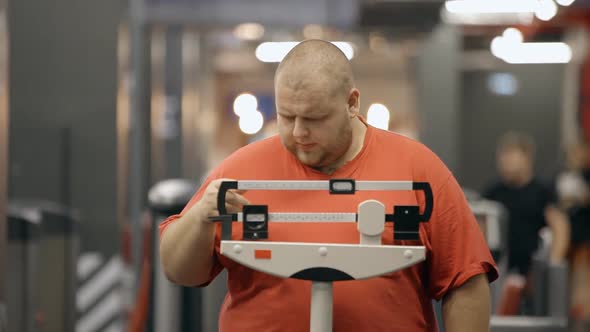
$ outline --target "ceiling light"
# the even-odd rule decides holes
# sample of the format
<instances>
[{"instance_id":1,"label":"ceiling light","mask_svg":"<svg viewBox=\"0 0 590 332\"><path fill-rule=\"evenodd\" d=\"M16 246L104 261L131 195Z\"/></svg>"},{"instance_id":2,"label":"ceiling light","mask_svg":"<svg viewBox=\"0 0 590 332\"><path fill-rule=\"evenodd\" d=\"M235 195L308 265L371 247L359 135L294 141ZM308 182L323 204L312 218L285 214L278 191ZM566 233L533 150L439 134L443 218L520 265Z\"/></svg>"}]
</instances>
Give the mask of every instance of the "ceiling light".
<instances>
[{"instance_id":1,"label":"ceiling light","mask_svg":"<svg viewBox=\"0 0 590 332\"><path fill-rule=\"evenodd\" d=\"M530 64L553 63L567 63L571 61L572 53L571 48L566 44L561 42L541 43L527 43L515 42L507 39L503 36L499 36L493 39L490 47L492 54L508 63L515 64Z\"/></svg>"},{"instance_id":2,"label":"ceiling light","mask_svg":"<svg viewBox=\"0 0 590 332\"><path fill-rule=\"evenodd\" d=\"M509 73L492 73L488 78L488 87L491 92L497 95L512 96L516 94L518 90L518 82L516 78L513 74Z\"/></svg>"},{"instance_id":3,"label":"ceiling light","mask_svg":"<svg viewBox=\"0 0 590 332\"><path fill-rule=\"evenodd\" d=\"M522 33L517 29L515 28L507 28L503 33L503 38L507 41L514 43L522 43L523 41L523 37Z\"/></svg>"},{"instance_id":4,"label":"ceiling light","mask_svg":"<svg viewBox=\"0 0 590 332\"><path fill-rule=\"evenodd\" d=\"M519 13L451 13L445 10L441 10L441 17L442 21L448 24L465 25L517 25L515 24L524 25L528 25L532 23L535 15L531 12Z\"/></svg>"},{"instance_id":5,"label":"ceiling light","mask_svg":"<svg viewBox=\"0 0 590 332\"><path fill-rule=\"evenodd\" d=\"M510 51L503 55L503 59L508 63L515 64L538 64L561 63L567 63L571 61L572 55L571 48L567 44L560 42L549 42L545 43L522 43L510 49Z\"/></svg>"},{"instance_id":6,"label":"ceiling light","mask_svg":"<svg viewBox=\"0 0 590 332\"><path fill-rule=\"evenodd\" d=\"M576 0L556 0L557 3L562 6L569 6Z\"/></svg>"},{"instance_id":7,"label":"ceiling light","mask_svg":"<svg viewBox=\"0 0 590 332\"><path fill-rule=\"evenodd\" d=\"M264 34L264 28L261 24L255 23L244 23L236 26L233 31L233 35L238 39L245 40L257 40L261 38Z\"/></svg>"},{"instance_id":8,"label":"ceiling light","mask_svg":"<svg viewBox=\"0 0 590 332\"><path fill-rule=\"evenodd\" d=\"M383 104L375 103L370 106L367 113L367 122L374 127L379 128L385 130L389 130L389 125L390 113L387 107Z\"/></svg>"},{"instance_id":9,"label":"ceiling light","mask_svg":"<svg viewBox=\"0 0 590 332\"><path fill-rule=\"evenodd\" d=\"M246 134L251 135L258 133L262 128L264 123L263 114L259 111L255 110L247 113L241 116L239 120L239 127L242 132Z\"/></svg>"},{"instance_id":10,"label":"ceiling light","mask_svg":"<svg viewBox=\"0 0 590 332\"><path fill-rule=\"evenodd\" d=\"M255 54L258 59L263 62L280 62L287 54L292 48L296 46L300 42L264 42L259 45L256 49ZM345 42L331 42L336 46L342 51L349 60L354 57L354 50L352 44Z\"/></svg>"},{"instance_id":11,"label":"ceiling light","mask_svg":"<svg viewBox=\"0 0 590 332\"><path fill-rule=\"evenodd\" d=\"M493 0L495 1L487 0L450 0L445 3L445 8L448 12L461 14L486 13L530 13L534 12L538 6L538 0Z\"/></svg>"},{"instance_id":12,"label":"ceiling light","mask_svg":"<svg viewBox=\"0 0 590 332\"><path fill-rule=\"evenodd\" d=\"M236 97L233 104L233 108L235 115L242 116L243 114L257 110L258 106L257 98L253 95L248 93L243 93Z\"/></svg>"},{"instance_id":13,"label":"ceiling light","mask_svg":"<svg viewBox=\"0 0 590 332\"><path fill-rule=\"evenodd\" d=\"M558 12L558 8L554 1L552 0L539 0L537 9L535 11L535 15L539 20L548 21L552 19L557 13Z\"/></svg>"}]
</instances>

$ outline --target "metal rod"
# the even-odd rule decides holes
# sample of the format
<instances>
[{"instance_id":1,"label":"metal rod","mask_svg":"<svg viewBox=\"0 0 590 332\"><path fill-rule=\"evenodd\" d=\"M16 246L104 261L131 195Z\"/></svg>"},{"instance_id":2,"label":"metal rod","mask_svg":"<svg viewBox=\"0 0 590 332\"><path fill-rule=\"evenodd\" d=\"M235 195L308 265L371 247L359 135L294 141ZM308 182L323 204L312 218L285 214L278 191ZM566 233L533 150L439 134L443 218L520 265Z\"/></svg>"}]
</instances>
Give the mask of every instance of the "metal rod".
<instances>
[{"instance_id":1,"label":"metal rod","mask_svg":"<svg viewBox=\"0 0 590 332\"><path fill-rule=\"evenodd\" d=\"M333 286L332 282L325 282L313 281L311 289L311 304L310 327L310 332L332 332L333 314Z\"/></svg>"}]
</instances>

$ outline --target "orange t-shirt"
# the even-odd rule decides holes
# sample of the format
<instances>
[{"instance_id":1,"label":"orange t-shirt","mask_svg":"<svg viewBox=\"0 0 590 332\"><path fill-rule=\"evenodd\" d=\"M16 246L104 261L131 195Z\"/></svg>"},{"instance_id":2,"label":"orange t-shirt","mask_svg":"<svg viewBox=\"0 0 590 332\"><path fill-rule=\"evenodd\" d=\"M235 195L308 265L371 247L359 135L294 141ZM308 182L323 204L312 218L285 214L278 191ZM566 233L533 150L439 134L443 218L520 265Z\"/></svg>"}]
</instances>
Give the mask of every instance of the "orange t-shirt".
<instances>
[{"instance_id":1,"label":"orange t-shirt","mask_svg":"<svg viewBox=\"0 0 590 332\"><path fill-rule=\"evenodd\" d=\"M198 201L211 180L222 177L240 180L327 180L331 178L349 178L357 180L392 180L430 182L434 197L434 208L430 221L420 224L420 239L427 249L426 261L385 276L362 280L334 282L333 331L438 331L431 299L441 299L448 291L461 285L470 278L478 274L486 273L490 281L497 278L497 270L488 248L460 187L451 173L435 155L423 145L405 137L369 126L365 136L364 147L357 156L330 176L321 173L301 163L283 147L279 137L274 136L241 148L221 163L210 175L183 212ZM222 306L219 321L220 332L246 331L309 331L311 282L297 279L283 279L252 270L219 254L220 227L218 227L215 243L216 263L210 274L210 281L224 268L228 270L228 293ZM251 203L268 205L269 212L357 212L358 204L368 199L375 199L386 205L386 213L393 213L393 205L418 205L424 207L423 195L416 191L360 191L353 195L331 195L324 191L249 191L244 195ZM271 223L269 225L269 241L344 243L359 243L359 233L354 223ZM393 224L386 223L382 244L393 244ZM232 239L241 239L241 223L233 226ZM160 227L160 234L180 216L169 217ZM406 244L416 245L416 242L394 241L397 245Z\"/></svg>"}]
</instances>

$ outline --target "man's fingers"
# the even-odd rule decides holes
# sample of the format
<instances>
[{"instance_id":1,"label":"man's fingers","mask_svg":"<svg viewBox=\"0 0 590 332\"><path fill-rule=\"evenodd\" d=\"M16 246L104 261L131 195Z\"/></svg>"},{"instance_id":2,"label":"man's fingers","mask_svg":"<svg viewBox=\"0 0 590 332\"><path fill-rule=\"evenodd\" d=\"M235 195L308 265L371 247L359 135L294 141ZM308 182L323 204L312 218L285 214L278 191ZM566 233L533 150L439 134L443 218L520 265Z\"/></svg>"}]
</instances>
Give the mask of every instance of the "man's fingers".
<instances>
[{"instance_id":1,"label":"man's fingers","mask_svg":"<svg viewBox=\"0 0 590 332\"><path fill-rule=\"evenodd\" d=\"M235 204L226 203L226 213L235 213L242 212L242 206L234 205ZM214 211L213 209L211 216L219 216L220 214L218 210L216 208Z\"/></svg>"},{"instance_id":2,"label":"man's fingers","mask_svg":"<svg viewBox=\"0 0 590 332\"><path fill-rule=\"evenodd\" d=\"M226 205L226 209L228 213L235 213L242 212L242 206L240 206L232 204L227 203Z\"/></svg>"},{"instance_id":3,"label":"man's fingers","mask_svg":"<svg viewBox=\"0 0 590 332\"><path fill-rule=\"evenodd\" d=\"M235 192L228 192L226 195L226 202L236 205L249 205L250 203L246 198L239 194Z\"/></svg>"}]
</instances>

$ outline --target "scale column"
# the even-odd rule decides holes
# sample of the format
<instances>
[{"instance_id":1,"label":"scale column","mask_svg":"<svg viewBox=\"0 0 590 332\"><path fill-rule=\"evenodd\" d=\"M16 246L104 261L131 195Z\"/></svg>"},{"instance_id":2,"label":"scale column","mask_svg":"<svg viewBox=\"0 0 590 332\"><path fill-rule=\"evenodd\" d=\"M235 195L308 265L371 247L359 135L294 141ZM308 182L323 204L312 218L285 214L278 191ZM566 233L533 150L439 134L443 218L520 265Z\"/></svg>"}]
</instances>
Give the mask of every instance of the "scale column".
<instances>
[{"instance_id":1,"label":"scale column","mask_svg":"<svg viewBox=\"0 0 590 332\"><path fill-rule=\"evenodd\" d=\"M332 282L313 281L311 289L311 309L310 332L332 332L333 308L333 286Z\"/></svg>"}]
</instances>

